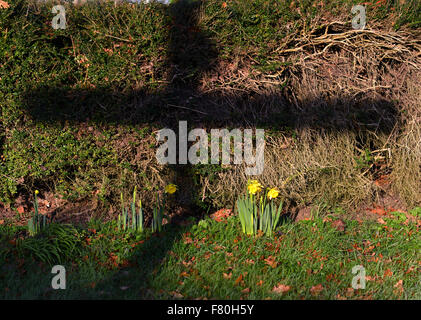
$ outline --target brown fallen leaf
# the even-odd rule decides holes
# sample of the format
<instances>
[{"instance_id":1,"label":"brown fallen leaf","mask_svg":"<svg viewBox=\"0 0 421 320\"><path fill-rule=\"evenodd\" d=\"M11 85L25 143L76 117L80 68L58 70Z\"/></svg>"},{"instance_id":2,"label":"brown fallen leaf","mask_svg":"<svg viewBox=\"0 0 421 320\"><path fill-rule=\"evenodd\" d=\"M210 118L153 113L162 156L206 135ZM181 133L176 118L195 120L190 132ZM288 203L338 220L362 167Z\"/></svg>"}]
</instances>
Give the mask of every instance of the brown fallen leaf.
<instances>
[{"instance_id":1,"label":"brown fallen leaf","mask_svg":"<svg viewBox=\"0 0 421 320\"><path fill-rule=\"evenodd\" d=\"M354 293L354 289L352 288L347 288L346 290L346 294L344 294L348 297L352 297Z\"/></svg>"},{"instance_id":2,"label":"brown fallen leaf","mask_svg":"<svg viewBox=\"0 0 421 320\"><path fill-rule=\"evenodd\" d=\"M221 209L210 215L211 219L216 220L214 221L220 222L229 217L232 215L232 210L230 209Z\"/></svg>"},{"instance_id":3,"label":"brown fallen leaf","mask_svg":"<svg viewBox=\"0 0 421 320\"><path fill-rule=\"evenodd\" d=\"M243 293L250 293L250 288L246 288L241 291Z\"/></svg>"},{"instance_id":4,"label":"brown fallen leaf","mask_svg":"<svg viewBox=\"0 0 421 320\"><path fill-rule=\"evenodd\" d=\"M190 261L182 261L182 264L186 267L188 267L194 262Z\"/></svg>"},{"instance_id":5,"label":"brown fallen leaf","mask_svg":"<svg viewBox=\"0 0 421 320\"><path fill-rule=\"evenodd\" d=\"M375 281L375 278L374 277L368 276L366 275L365 277L366 281Z\"/></svg>"},{"instance_id":6,"label":"brown fallen leaf","mask_svg":"<svg viewBox=\"0 0 421 320\"><path fill-rule=\"evenodd\" d=\"M389 277L393 275L393 273L390 269L386 269L388 270L385 270L383 277Z\"/></svg>"},{"instance_id":7,"label":"brown fallen leaf","mask_svg":"<svg viewBox=\"0 0 421 320\"><path fill-rule=\"evenodd\" d=\"M0 0L0 8L2 8L6 9L10 7L10 6L7 2Z\"/></svg>"},{"instance_id":8,"label":"brown fallen leaf","mask_svg":"<svg viewBox=\"0 0 421 320\"><path fill-rule=\"evenodd\" d=\"M399 280L394 286L396 288L402 289L403 291L403 280Z\"/></svg>"},{"instance_id":9,"label":"brown fallen leaf","mask_svg":"<svg viewBox=\"0 0 421 320\"><path fill-rule=\"evenodd\" d=\"M273 287L272 292L279 294L283 294L289 291L291 288L290 286L282 284L278 284L278 285Z\"/></svg>"},{"instance_id":10,"label":"brown fallen leaf","mask_svg":"<svg viewBox=\"0 0 421 320\"><path fill-rule=\"evenodd\" d=\"M415 270L415 266L411 266L405 273L406 274L410 273ZM3 221L2 219L0 222L0 224L2 224L1 221Z\"/></svg>"},{"instance_id":11,"label":"brown fallen leaf","mask_svg":"<svg viewBox=\"0 0 421 320\"><path fill-rule=\"evenodd\" d=\"M311 294L313 295L317 295L322 291L323 291L324 288L323 287L321 284L317 284L319 285L313 286L310 290Z\"/></svg>"},{"instance_id":12,"label":"brown fallen leaf","mask_svg":"<svg viewBox=\"0 0 421 320\"><path fill-rule=\"evenodd\" d=\"M261 238L264 234L265 233L261 230L258 230L256 236L257 238Z\"/></svg>"},{"instance_id":13,"label":"brown fallen leaf","mask_svg":"<svg viewBox=\"0 0 421 320\"><path fill-rule=\"evenodd\" d=\"M212 256L212 253L210 252L206 252L203 257L207 260Z\"/></svg>"},{"instance_id":14,"label":"brown fallen leaf","mask_svg":"<svg viewBox=\"0 0 421 320\"><path fill-rule=\"evenodd\" d=\"M386 224L386 223L382 218L378 218L377 221L378 223L382 224Z\"/></svg>"},{"instance_id":15,"label":"brown fallen leaf","mask_svg":"<svg viewBox=\"0 0 421 320\"><path fill-rule=\"evenodd\" d=\"M400 295L402 294L404 290L403 285L403 280L399 280L394 286L395 290L394 288L394 292L396 295Z\"/></svg>"},{"instance_id":16,"label":"brown fallen leaf","mask_svg":"<svg viewBox=\"0 0 421 320\"><path fill-rule=\"evenodd\" d=\"M375 184L380 187L385 187L389 185L390 183L389 177L386 175L381 175L378 179L374 181L374 185Z\"/></svg>"},{"instance_id":17,"label":"brown fallen leaf","mask_svg":"<svg viewBox=\"0 0 421 320\"><path fill-rule=\"evenodd\" d=\"M270 256L267 258L263 260L267 263L265 264L267 264L273 268L276 268L278 264L278 263L273 256Z\"/></svg>"},{"instance_id":18,"label":"brown fallen leaf","mask_svg":"<svg viewBox=\"0 0 421 320\"><path fill-rule=\"evenodd\" d=\"M189 244L193 243L193 240L189 237L185 237L184 242L184 244Z\"/></svg>"},{"instance_id":19,"label":"brown fallen leaf","mask_svg":"<svg viewBox=\"0 0 421 320\"><path fill-rule=\"evenodd\" d=\"M243 277L243 276L241 273L240 275L235 281L235 285L237 285L242 281Z\"/></svg>"},{"instance_id":20,"label":"brown fallen leaf","mask_svg":"<svg viewBox=\"0 0 421 320\"><path fill-rule=\"evenodd\" d=\"M223 274L224 279L231 279L232 275L232 272L228 273L230 274L224 273Z\"/></svg>"},{"instance_id":21,"label":"brown fallen leaf","mask_svg":"<svg viewBox=\"0 0 421 320\"><path fill-rule=\"evenodd\" d=\"M346 226L344 222L340 219L337 220L333 222L332 221L332 226L338 231L342 232L344 231Z\"/></svg>"},{"instance_id":22,"label":"brown fallen leaf","mask_svg":"<svg viewBox=\"0 0 421 320\"><path fill-rule=\"evenodd\" d=\"M184 297L182 294L176 291L173 291L169 293L175 298L179 298L180 299Z\"/></svg>"},{"instance_id":23,"label":"brown fallen leaf","mask_svg":"<svg viewBox=\"0 0 421 320\"><path fill-rule=\"evenodd\" d=\"M371 213L376 214L382 216L386 215L386 210L385 212L384 208L378 207L370 210L369 210Z\"/></svg>"}]
</instances>

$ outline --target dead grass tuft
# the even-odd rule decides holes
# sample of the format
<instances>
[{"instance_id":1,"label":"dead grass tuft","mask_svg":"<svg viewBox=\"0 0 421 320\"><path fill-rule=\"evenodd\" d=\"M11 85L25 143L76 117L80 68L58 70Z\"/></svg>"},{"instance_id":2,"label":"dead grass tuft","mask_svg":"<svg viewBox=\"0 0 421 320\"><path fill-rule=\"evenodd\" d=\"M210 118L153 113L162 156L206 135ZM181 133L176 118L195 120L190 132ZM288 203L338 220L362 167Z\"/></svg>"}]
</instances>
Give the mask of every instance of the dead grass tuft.
<instances>
[{"instance_id":1,"label":"dead grass tuft","mask_svg":"<svg viewBox=\"0 0 421 320\"><path fill-rule=\"evenodd\" d=\"M256 178L268 186L279 186L282 190L283 196L299 204L306 205L319 201L353 210L367 201L375 201L384 190L375 184L375 170L379 163L384 167L390 168L393 187L389 191L399 195L410 206L419 205L421 201L421 130L420 126L421 94L419 84L421 65L421 41L409 33L370 29L361 31L350 30L346 24L334 22L300 35L291 36L274 51L281 66L276 72L260 72L252 66L257 63L252 56L239 54L229 62L220 62L220 66L212 72L208 72L202 80L202 91L207 92L228 93L237 97L246 92L256 94L243 104L250 105L256 96L262 96L269 114L285 107L292 120L296 139L289 133L268 137L265 153L265 167L263 175ZM247 179L243 166L232 166L229 171L221 172L216 182L202 181L202 195L211 195L215 206L233 205L237 195L244 192ZM367 169L362 170L355 160L367 149L373 154L373 161ZM254 115L247 107L249 117ZM232 103L238 103L237 99L232 99Z\"/></svg>"},{"instance_id":2,"label":"dead grass tuft","mask_svg":"<svg viewBox=\"0 0 421 320\"><path fill-rule=\"evenodd\" d=\"M421 109L421 89L419 85L419 80L421 77L421 73L417 73L412 79L408 80L407 87L407 93L403 98L404 107L402 111L402 119L399 132L394 142L390 143L391 145L393 156L391 177L393 182L393 190L400 195L410 207L421 204Z\"/></svg>"}]
</instances>

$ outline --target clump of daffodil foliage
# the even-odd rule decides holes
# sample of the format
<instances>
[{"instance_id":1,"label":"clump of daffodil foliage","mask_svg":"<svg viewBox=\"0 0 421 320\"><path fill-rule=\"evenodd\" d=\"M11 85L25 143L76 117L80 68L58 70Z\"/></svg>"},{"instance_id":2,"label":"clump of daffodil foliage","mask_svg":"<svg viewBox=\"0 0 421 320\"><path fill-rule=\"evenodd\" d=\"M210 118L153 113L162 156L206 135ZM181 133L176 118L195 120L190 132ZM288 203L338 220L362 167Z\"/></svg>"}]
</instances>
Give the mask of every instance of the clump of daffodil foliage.
<instances>
[{"instance_id":1,"label":"clump of daffodil foliage","mask_svg":"<svg viewBox=\"0 0 421 320\"><path fill-rule=\"evenodd\" d=\"M132 203L130 204L131 214L130 216L129 212L129 208L124 207L123 194L121 194L122 208L122 213L118 217L118 229L126 231L127 230L133 230L139 232L143 232L144 228L144 214L141 200L139 200L138 205L138 209L136 212L136 195L137 187L134 188ZM171 195L177 191L177 186L174 184L170 184L165 187L165 195L161 202L158 191L156 197L156 203L153 209L152 225L151 226L152 232L160 231L162 230L163 218L168 218L164 213L165 206L165 202L167 195Z\"/></svg>"},{"instance_id":2,"label":"clump of daffodil foliage","mask_svg":"<svg viewBox=\"0 0 421 320\"><path fill-rule=\"evenodd\" d=\"M46 219L46 215L40 215L38 211L38 201L37 196L39 193L39 191L35 189L34 202L34 212L32 217L28 222L28 230L30 235L33 236L40 232L41 230L45 228L47 223Z\"/></svg>"},{"instance_id":3,"label":"clump of daffodil foliage","mask_svg":"<svg viewBox=\"0 0 421 320\"><path fill-rule=\"evenodd\" d=\"M273 232L277 226L282 210L283 203L282 200L278 206L275 202L275 200L279 195L279 190L276 188L267 188L263 194L264 187L256 180L249 180L247 186L248 194L239 197L237 201L237 207L238 213L242 227L242 231L248 235L257 234L258 230L259 230L268 236L272 236Z\"/></svg>"},{"instance_id":4,"label":"clump of daffodil foliage","mask_svg":"<svg viewBox=\"0 0 421 320\"><path fill-rule=\"evenodd\" d=\"M138 203L139 207L138 212L136 212L136 195L137 187L134 188L132 203L130 204L131 214L131 218L130 220L129 209L124 206L123 194L121 192L122 212L118 217L118 230L127 230L131 229L139 232L143 232L143 226L144 222L142 203L140 199Z\"/></svg>"},{"instance_id":5,"label":"clump of daffodil foliage","mask_svg":"<svg viewBox=\"0 0 421 320\"><path fill-rule=\"evenodd\" d=\"M164 188L165 194L163 198L161 203L160 199L159 194L157 191L156 198L156 204L153 210L152 228L152 232L156 232L156 231L160 232L162 229L163 219L165 218L169 221L169 217L165 215L164 214L165 203L167 198L167 195L171 195L177 191L177 186L174 184L169 184Z\"/></svg>"}]
</instances>

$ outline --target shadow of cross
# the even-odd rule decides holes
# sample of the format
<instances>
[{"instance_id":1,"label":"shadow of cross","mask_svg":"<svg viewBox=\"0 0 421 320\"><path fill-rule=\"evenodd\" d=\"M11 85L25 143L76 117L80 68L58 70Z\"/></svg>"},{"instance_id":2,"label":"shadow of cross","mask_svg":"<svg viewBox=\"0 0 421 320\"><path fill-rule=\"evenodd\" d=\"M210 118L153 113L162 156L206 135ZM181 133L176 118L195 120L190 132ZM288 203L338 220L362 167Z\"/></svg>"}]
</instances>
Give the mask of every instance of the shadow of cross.
<instances>
[{"instance_id":1,"label":"shadow of cross","mask_svg":"<svg viewBox=\"0 0 421 320\"><path fill-rule=\"evenodd\" d=\"M374 130L389 132L396 122L397 112L394 103L381 98L356 100L355 96L339 95L334 101L321 96L294 104L287 98L290 93L288 86L273 93L262 93L245 90L204 90L203 82L206 75L223 66L224 60L219 54L214 35L199 23L201 5L206 5L206 1L179 1L163 10L166 16L167 40L166 56L162 58L160 70L164 85L152 89L142 86L128 89L113 85L74 89L71 83L64 82L59 85L53 85L49 82L39 83L37 87L28 89L22 96L22 103L27 113L34 121L39 122L59 124L84 122L88 121L100 125L149 125L159 128L169 128L178 133L179 121L187 121L189 128L251 128L274 129L291 128L296 131L308 127L316 130L338 132L348 130L358 132L362 137L370 133L370 124L377 124ZM181 234L170 235L158 252L153 245L158 245L155 241L148 250L135 253L136 259L150 259L149 255L155 252L153 262L145 264L140 282L146 281ZM174 171L175 181L181 188L180 193L187 194L184 204L191 205L192 190L195 186L190 165L170 165L169 168ZM54 39L58 46L68 45L72 41L71 34L64 34ZM139 42L137 38L126 40L135 47ZM133 62L137 67L136 60L142 55L133 55ZM135 72L147 72L146 68ZM143 49L138 47L138 53Z\"/></svg>"}]
</instances>

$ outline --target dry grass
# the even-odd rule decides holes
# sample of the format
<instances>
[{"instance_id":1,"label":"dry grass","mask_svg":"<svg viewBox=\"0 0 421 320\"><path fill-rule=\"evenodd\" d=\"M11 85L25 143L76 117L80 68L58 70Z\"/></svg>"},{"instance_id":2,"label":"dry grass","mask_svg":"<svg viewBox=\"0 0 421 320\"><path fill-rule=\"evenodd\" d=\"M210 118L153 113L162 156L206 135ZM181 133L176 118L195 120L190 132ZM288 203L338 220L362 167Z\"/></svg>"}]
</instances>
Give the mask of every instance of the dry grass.
<instances>
[{"instance_id":1,"label":"dry grass","mask_svg":"<svg viewBox=\"0 0 421 320\"><path fill-rule=\"evenodd\" d=\"M365 200L371 196L373 190L369 179L362 175L360 170L355 167L355 137L350 134L325 135L315 134L308 129L301 132L298 142L286 137L270 137L267 142L265 153L265 169L263 174L257 178L266 186L278 186L283 196L299 204L306 204L322 200L332 204L339 203L350 207ZM222 173L215 186L209 186L210 193L220 196L214 200L220 205L234 202L237 195L244 192L247 179L251 177L245 176L244 167L236 166L229 172Z\"/></svg>"},{"instance_id":2,"label":"dry grass","mask_svg":"<svg viewBox=\"0 0 421 320\"><path fill-rule=\"evenodd\" d=\"M288 110L293 116L297 139L293 139L289 134L268 137L265 152L265 167L263 175L257 177L264 185L281 187L283 196L299 204L306 204L323 201L331 205L339 205L352 210L365 202L375 200L385 192L391 192L401 197L408 206L420 205L421 201L421 132L420 125L421 95L419 84L421 65L421 41L408 33L377 30L354 31L341 22L327 23L320 31L312 30L300 37L292 37L275 50L279 59L285 66L275 73L259 72L252 68L254 63L252 57L240 53L229 63L221 62L220 67L202 79L202 91L237 96L245 92L252 92L262 97L269 114L288 105ZM213 184L205 179L201 182L203 198L210 194L216 206L233 205L237 194L244 192L247 179L243 166L232 166L230 170L219 174L219 179ZM388 191L378 187L374 182L376 175L374 171L376 161L380 161L391 170L392 189ZM366 149L370 149L375 161L365 171L357 167L356 160ZM225 99L232 109L238 108L238 99ZM366 118L361 121L355 115L360 113ZM281 88L287 79L289 83L285 90ZM252 104L251 99L245 103L245 109Z\"/></svg>"},{"instance_id":3,"label":"dry grass","mask_svg":"<svg viewBox=\"0 0 421 320\"><path fill-rule=\"evenodd\" d=\"M421 76L420 72L407 82L407 86L408 90L403 102L405 106L405 112L399 134L396 139L391 145L393 156L391 177L392 177L394 191L400 195L410 206L419 205L421 202L421 111L421 89L419 85L419 80Z\"/></svg>"},{"instance_id":4,"label":"dry grass","mask_svg":"<svg viewBox=\"0 0 421 320\"><path fill-rule=\"evenodd\" d=\"M256 63L253 56L238 50L230 61L219 59L216 68L203 74L201 79L200 94L204 97L199 108L211 114L212 105L220 114L234 112L244 120L241 124L254 123L263 115L269 119L280 110L291 116L293 134L289 131L267 136L265 152L265 169L261 176L255 177L268 186L278 186L287 200L302 206L321 202L355 211L362 204L377 200L386 192L390 192L402 198L406 205L412 207L421 203L421 130L419 126L421 105L419 84L421 42L408 33L377 30L352 31L343 22L326 23L323 28L290 37L274 51L274 62L282 63L276 72L264 72L253 67ZM148 148L149 140L142 141L142 150L130 148L129 135L115 146L121 160L137 165L140 169L147 168L148 178L131 173L115 172L116 181L123 181L126 186L144 185L146 181L162 187L166 182L180 182L183 205L189 203L192 183L179 169L154 166L154 149ZM228 166L229 170L217 173L218 179L211 181L206 175L200 176L193 188L201 187L198 192L200 200L207 200L217 207L232 207L238 195L244 192L248 177L244 173L245 166ZM389 169L392 188L385 190L374 183L376 178L376 161L380 162ZM367 148L375 158L366 168L359 167L356 159L362 155ZM145 202L151 202L153 193L144 188L140 193ZM129 196L131 191L127 188L124 193Z\"/></svg>"}]
</instances>

